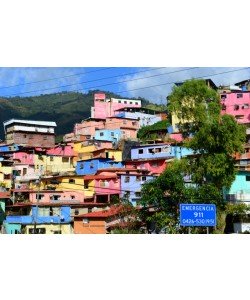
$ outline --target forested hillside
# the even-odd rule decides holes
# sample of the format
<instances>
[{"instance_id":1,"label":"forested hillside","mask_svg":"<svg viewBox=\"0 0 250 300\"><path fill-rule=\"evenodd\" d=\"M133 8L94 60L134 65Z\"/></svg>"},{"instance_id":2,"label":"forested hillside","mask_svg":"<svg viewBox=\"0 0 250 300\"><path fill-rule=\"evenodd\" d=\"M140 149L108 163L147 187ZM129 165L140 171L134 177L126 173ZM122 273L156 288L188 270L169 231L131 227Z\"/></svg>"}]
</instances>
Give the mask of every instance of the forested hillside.
<instances>
[{"instance_id":1,"label":"forested hillside","mask_svg":"<svg viewBox=\"0 0 250 300\"><path fill-rule=\"evenodd\" d=\"M53 94L47 94L38 96L28 97L0 98L0 138L3 139L4 135L3 122L9 119L15 118L35 120L54 121L57 123L56 135L62 135L72 131L74 124L90 116L91 106L93 106L93 94L101 91L91 91L86 94L73 92L65 92ZM108 97L123 98L119 95L109 92L105 92ZM150 102L142 98L137 98L141 100L144 106L150 105Z\"/></svg>"}]
</instances>

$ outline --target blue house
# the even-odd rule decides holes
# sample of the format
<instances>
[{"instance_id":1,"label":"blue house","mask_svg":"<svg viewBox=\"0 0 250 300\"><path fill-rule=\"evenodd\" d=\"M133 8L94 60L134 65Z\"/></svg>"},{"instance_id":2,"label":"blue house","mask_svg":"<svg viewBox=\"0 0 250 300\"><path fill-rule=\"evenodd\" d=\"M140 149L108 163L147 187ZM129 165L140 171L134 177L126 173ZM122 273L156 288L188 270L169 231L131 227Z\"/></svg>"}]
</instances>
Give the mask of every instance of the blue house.
<instances>
[{"instance_id":1,"label":"blue house","mask_svg":"<svg viewBox=\"0 0 250 300\"><path fill-rule=\"evenodd\" d=\"M194 154L192 150L184 147L178 146L174 146L167 144L152 144L148 145L142 145L131 149L131 158L132 160L143 159L168 158L175 158L179 159L186 156Z\"/></svg>"},{"instance_id":2,"label":"blue house","mask_svg":"<svg viewBox=\"0 0 250 300\"><path fill-rule=\"evenodd\" d=\"M36 223L37 225L42 224L69 224L72 220L70 213L70 206L52 207L48 205L48 207L44 206L36 207L36 205L32 206L30 215L20 215L6 216L6 220L4 221L3 225L7 234L16 234L21 233L21 228L26 225L31 225Z\"/></svg>"},{"instance_id":3,"label":"blue house","mask_svg":"<svg viewBox=\"0 0 250 300\"><path fill-rule=\"evenodd\" d=\"M20 146L16 144L11 144L13 145L4 145L0 146L0 153L5 153L14 152L20 150Z\"/></svg>"},{"instance_id":4,"label":"blue house","mask_svg":"<svg viewBox=\"0 0 250 300\"><path fill-rule=\"evenodd\" d=\"M111 159L107 158L95 158L97 159L93 159L78 161L76 167L76 174L79 175L85 175L94 174L98 171L96 170L107 168L123 168L124 166L123 162L117 162Z\"/></svg>"},{"instance_id":5,"label":"blue house","mask_svg":"<svg viewBox=\"0 0 250 300\"><path fill-rule=\"evenodd\" d=\"M145 182L147 182L156 178L156 176L145 175L141 174L136 175L134 174L121 174L121 193L122 197L127 198L135 207L136 205L138 200L140 199L142 186Z\"/></svg>"},{"instance_id":6,"label":"blue house","mask_svg":"<svg viewBox=\"0 0 250 300\"><path fill-rule=\"evenodd\" d=\"M226 196L226 199L230 201L240 201L248 203L250 202L250 172L246 171L238 171L238 172L233 183L232 182L231 188L227 191L225 192Z\"/></svg>"},{"instance_id":7,"label":"blue house","mask_svg":"<svg viewBox=\"0 0 250 300\"><path fill-rule=\"evenodd\" d=\"M95 133L95 139L98 140L110 141L115 143L119 141L121 139L122 135L122 131L119 129L114 129L112 130L108 129L104 129L102 130L96 130Z\"/></svg>"}]
</instances>

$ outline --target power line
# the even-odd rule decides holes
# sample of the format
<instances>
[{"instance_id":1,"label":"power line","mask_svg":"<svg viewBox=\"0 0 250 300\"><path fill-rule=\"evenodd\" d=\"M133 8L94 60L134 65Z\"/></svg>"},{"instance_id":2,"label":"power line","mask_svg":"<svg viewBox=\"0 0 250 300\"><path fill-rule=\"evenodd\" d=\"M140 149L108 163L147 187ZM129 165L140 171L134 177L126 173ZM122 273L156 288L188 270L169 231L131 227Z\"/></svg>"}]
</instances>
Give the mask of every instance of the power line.
<instances>
[{"instance_id":1,"label":"power line","mask_svg":"<svg viewBox=\"0 0 250 300\"><path fill-rule=\"evenodd\" d=\"M192 69L196 69L199 67L191 67L193 68L189 68L181 70L174 71L158 74L148 76L134 79L125 80L113 83L104 84L95 86L89 87L82 89L78 89L74 91L77 91L82 90L89 89L89 90L107 86L120 84L122 83L149 78L156 77L164 75L172 74L190 70ZM105 79L107 79L119 77L128 75L130 74L125 74L121 75L113 76L112 77L100 79L86 81L73 84L69 84L61 86L57 86L55 87L37 90L34 90L26 92L10 94L4 97L6 97L21 95L25 94L41 92L55 89L68 87L81 84L97 81ZM151 71L149 70L144 70L146 71L135 72L137 73L131 73L134 74ZM164 69L162 68L155 68L158 69Z\"/></svg>"},{"instance_id":2,"label":"power line","mask_svg":"<svg viewBox=\"0 0 250 300\"><path fill-rule=\"evenodd\" d=\"M214 74L209 74L204 76L194 77L190 79L191 78L183 79L183 81L187 81L193 79L198 79L202 78L211 77L223 74L235 72L247 69L249 69L249 67L247 67L245 68L238 69L236 70L226 71ZM139 90L153 87L157 87L159 86L173 84L177 82L175 81L173 82L169 82L161 84L154 85L150 86L128 90L121 91L117 91L117 93L123 93L125 92Z\"/></svg>"},{"instance_id":3,"label":"power line","mask_svg":"<svg viewBox=\"0 0 250 300\"><path fill-rule=\"evenodd\" d=\"M33 84L44 82L51 81L55 80L60 79L71 77L82 75L90 73L93 73L102 71L114 68L112 67L107 67L109 68L104 68L96 70L89 71L85 72L79 73L58 77L42 80L30 82L25 83L21 84L14 85L2 87L0 87L0 90L3 89L11 88L21 86Z\"/></svg>"},{"instance_id":4,"label":"power line","mask_svg":"<svg viewBox=\"0 0 250 300\"><path fill-rule=\"evenodd\" d=\"M169 74L176 73L189 70L190 69L196 69L194 68L190 68L188 69L178 70L164 74L160 74L154 75L147 77L143 77L141 78L128 80L115 83L111 84L100 85L98 86L89 87L86 89L94 89L100 87L108 86L109 85L113 85L126 82L131 81L139 80L156 76L166 75ZM198 79L202 78L211 77L223 74L231 73L236 72L247 69L249 69L249 67L245 68L239 68L241 69L227 71L221 72L214 74L209 74L204 76L194 77L192 79ZM168 82L160 84L133 89L121 91L117 91L117 93L123 93L131 91L139 90L149 88L161 86L166 85L173 84L177 81L172 81L174 82ZM41 90L36 90L22 93L20 94L25 94L33 92L41 92L50 89L45 89ZM71 92L77 92L85 90L86 88L83 89L71 90ZM4 96L7 97L14 95L21 95L19 94L11 94L11 95ZM185 79L183 79L183 81L190 80L192 80L189 78ZM66 87L64 86L59 86L55 88ZM143 72L146 72L151 70L147 70ZM75 85L77 84L73 84L71 85ZM125 75L120 75L123 76ZM115 76L118 77L120 76Z\"/></svg>"}]
</instances>

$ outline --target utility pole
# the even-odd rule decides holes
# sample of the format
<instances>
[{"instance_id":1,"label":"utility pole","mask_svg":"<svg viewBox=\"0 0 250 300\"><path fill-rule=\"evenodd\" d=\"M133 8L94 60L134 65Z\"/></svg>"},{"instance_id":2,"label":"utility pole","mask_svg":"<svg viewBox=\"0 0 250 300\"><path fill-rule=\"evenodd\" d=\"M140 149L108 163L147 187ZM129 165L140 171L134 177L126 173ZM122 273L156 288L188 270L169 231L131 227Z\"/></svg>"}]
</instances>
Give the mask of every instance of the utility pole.
<instances>
[{"instance_id":1,"label":"utility pole","mask_svg":"<svg viewBox=\"0 0 250 300\"><path fill-rule=\"evenodd\" d=\"M33 229L35 235L36 233L37 217L38 215L38 207L40 192L41 179L41 175L39 175L38 184L38 191L36 195L37 199L36 204L36 208L34 222L34 227Z\"/></svg>"}]
</instances>

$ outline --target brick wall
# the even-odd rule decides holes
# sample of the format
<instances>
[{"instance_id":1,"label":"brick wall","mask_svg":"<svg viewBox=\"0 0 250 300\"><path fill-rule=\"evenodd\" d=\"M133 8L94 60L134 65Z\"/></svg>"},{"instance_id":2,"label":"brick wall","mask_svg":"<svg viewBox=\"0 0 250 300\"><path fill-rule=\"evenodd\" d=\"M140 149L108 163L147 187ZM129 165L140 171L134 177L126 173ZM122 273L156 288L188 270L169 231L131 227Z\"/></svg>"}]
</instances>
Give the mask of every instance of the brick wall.
<instances>
[{"instance_id":1,"label":"brick wall","mask_svg":"<svg viewBox=\"0 0 250 300\"><path fill-rule=\"evenodd\" d=\"M8 143L14 143L32 147L54 147L55 145L55 135L53 134L30 133L16 132L14 132L12 138L7 140Z\"/></svg>"}]
</instances>

